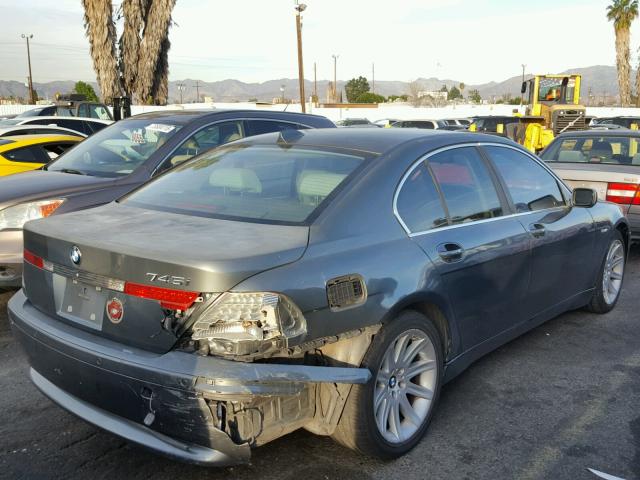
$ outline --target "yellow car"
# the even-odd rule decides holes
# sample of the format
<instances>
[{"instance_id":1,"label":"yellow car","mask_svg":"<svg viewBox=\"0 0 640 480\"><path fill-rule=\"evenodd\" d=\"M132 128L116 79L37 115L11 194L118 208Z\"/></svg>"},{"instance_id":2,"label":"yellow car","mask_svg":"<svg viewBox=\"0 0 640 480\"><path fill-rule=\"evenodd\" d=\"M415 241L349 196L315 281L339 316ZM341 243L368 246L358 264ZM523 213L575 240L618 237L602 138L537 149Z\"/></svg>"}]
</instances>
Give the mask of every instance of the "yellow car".
<instances>
[{"instance_id":1,"label":"yellow car","mask_svg":"<svg viewBox=\"0 0 640 480\"><path fill-rule=\"evenodd\" d=\"M37 169L48 163L56 158L65 151L72 146L83 140L81 136L65 135L39 134L41 135L24 135L0 137L0 176L4 176L27 171Z\"/></svg>"}]
</instances>

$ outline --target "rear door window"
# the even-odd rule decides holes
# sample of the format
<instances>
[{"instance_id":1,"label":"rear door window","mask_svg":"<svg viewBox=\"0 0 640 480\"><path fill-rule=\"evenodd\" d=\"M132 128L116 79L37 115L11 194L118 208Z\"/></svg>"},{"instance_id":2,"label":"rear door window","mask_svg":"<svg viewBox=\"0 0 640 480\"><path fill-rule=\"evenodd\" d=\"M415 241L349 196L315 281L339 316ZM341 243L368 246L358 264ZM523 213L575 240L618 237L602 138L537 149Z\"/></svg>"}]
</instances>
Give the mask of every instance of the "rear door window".
<instances>
[{"instance_id":1,"label":"rear door window","mask_svg":"<svg viewBox=\"0 0 640 480\"><path fill-rule=\"evenodd\" d=\"M15 162L28 163L46 163L50 160L44 149L39 145L33 145L31 146L25 147L6 152L2 154L7 159Z\"/></svg>"},{"instance_id":2,"label":"rear door window","mask_svg":"<svg viewBox=\"0 0 640 480\"><path fill-rule=\"evenodd\" d=\"M525 154L511 148L488 146L484 148L504 181L517 213L521 213L564 206L565 202L557 181L544 167Z\"/></svg>"},{"instance_id":3,"label":"rear door window","mask_svg":"<svg viewBox=\"0 0 640 480\"><path fill-rule=\"evenodd\" d=\"M482 158L475 147L460 147L439 153L429 158L428 163L430 168L443 196L449 215L451 224L461 224L473 221L503 216L503 207L491 175Z\"/></svg>"},{"instance_id":4,"label":"rear door window","mask_svg":"<svg viewBox=\"0 0 640 480\"><path fill-rule=\"evenodd\" d=\"M294 129L299 130L309 128L307 127L296 123L270 120L247 120L247 136L251 136Z\"/></svg>"},{"instance_id":5,"label":"rear door window","mask_svg":"<svg viewBox=\"0 0 640 480\"><path fill-rule=\"evenodd\" d=\"M406 178L398 194L396 202L396 210L408 230L413 233L420 232L447 225L448 221L438 192L430 172L425 164L421 162Z\"/></svg>"}]
</instances>

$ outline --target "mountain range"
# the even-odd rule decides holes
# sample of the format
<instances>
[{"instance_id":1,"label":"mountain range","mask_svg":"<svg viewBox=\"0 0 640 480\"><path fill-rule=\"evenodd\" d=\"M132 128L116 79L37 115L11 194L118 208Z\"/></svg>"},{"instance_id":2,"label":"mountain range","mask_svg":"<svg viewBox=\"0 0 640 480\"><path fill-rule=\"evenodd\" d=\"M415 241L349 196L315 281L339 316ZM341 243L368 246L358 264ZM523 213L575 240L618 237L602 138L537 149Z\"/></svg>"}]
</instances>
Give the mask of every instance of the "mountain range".
<instances>
[{"instance_id":1,"label":"mountain range","mask_svg":"<svg viewBox=\"0 0 640 480\"><path fill-rule=\"evenodd\" d=\"M209 96L216 102L232 102L254 100L269 102L283 95L282 86L286 98L298 99L298 79L283 79L271 80L260 83L247 83L233 79L212 82L208 82L192 79L169 81L169 94L170 102L179 103L181 95L178 85L183 85L182 98L185 103L196 102L196 91L202 99ZM573 73L582 75L582 95L584 103L588 94L598 97L605 95L614 96L618 94L616 68L612 66L597 65L589 67L571 69L560 73ZM475 85L466 85L463 94L467 94L476 88L484 99L499 98L506 94L515 97L520 95L522 76L515 76L502 81ZM44 83L34 82L34 86L40 98L53 98L57 92L66 93L72 91L75 82L70 80ZM399 81L375 81L375 92L385 96L407 94L409 82ZM27 97L27 89L23 82L0 80L0 97ZM439 90L444 84L449 88L460 85L460 80L430 78L417 78L422 91ZM317 84L317 91L320 101L325 101L329 80L319 80ZM314 91L313 81L305 80L305 92L309 97ZM346 82L338 80L338 86L341 90ZM95 82L91 82L95 89L98 90ZM635 78L633 71L630 78Z\"/></svg>"}]
</instances>

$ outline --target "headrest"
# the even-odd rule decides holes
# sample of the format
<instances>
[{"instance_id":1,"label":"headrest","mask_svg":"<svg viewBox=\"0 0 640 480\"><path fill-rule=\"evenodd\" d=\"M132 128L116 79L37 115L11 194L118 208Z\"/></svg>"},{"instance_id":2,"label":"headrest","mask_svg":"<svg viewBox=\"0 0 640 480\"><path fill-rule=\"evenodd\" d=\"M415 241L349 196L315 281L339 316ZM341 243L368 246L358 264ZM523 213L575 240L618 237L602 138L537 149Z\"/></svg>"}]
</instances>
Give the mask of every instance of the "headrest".
<instances>
[{"instance_id":1,"label":"headrest","mask_svg":"<svg viewBox=\"0 0 640 480\"><path fill-rule=\"evenodd\" d=\"M241 168L218 168L209 176L209 184L212 186L245 193L262 193L262 187L261 182L253 170Z\"/></svg>"},{"instance_id":2,"label":"headrest","mask_svg":"<svg viewBox=\"0 0 640 480\"><path fill-rule=\"evenodd\" d=\"M585 162L588 160L581 151L564 150L559 152L557 160L559 162L572 162L570 163L579 162Z\"/></svg>"},{"instance_id":3,"label":"headrest","mask_svg":"<svg viewBox=\"0 0 640 480\"><path fill-rule=\"evenodd\" d=\"M318 170L309 170L301 173L298 182L298 192L300 196L326 197L343 181L346 175L326 172Z\"/></svg>"}]
</instances>

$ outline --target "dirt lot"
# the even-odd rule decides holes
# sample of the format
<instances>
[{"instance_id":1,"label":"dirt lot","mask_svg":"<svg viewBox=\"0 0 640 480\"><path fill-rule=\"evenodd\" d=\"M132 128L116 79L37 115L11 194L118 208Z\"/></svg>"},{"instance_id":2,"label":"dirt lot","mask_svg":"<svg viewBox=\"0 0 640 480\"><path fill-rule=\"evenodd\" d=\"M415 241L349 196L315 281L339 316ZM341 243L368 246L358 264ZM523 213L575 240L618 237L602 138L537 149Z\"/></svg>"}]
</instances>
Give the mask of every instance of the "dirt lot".
<instances>
[{"instance_id":1,"label":"dirt lot","mask_svg":"<svg viewBox=\"0 0 640 480\"><path fill-rule=\"evenodd\" d=\"M590 467L631 480L640 478L640 294L640 251L634 251L629 265L624 291L617 309L604 317L577 311L553 320L485 357L444 389L441 403L426 438L407 457L385 463L362 457L335 445L331 440L299 431L255 451L250 466L220 469L205 469L169 461L92 427L55 406L30 384L24 355L12 337L5 312L9 294L0 294L0 478L137 479L322 479L540 479L595 479L585 468Z\"/></svg>"}]
</instances>

